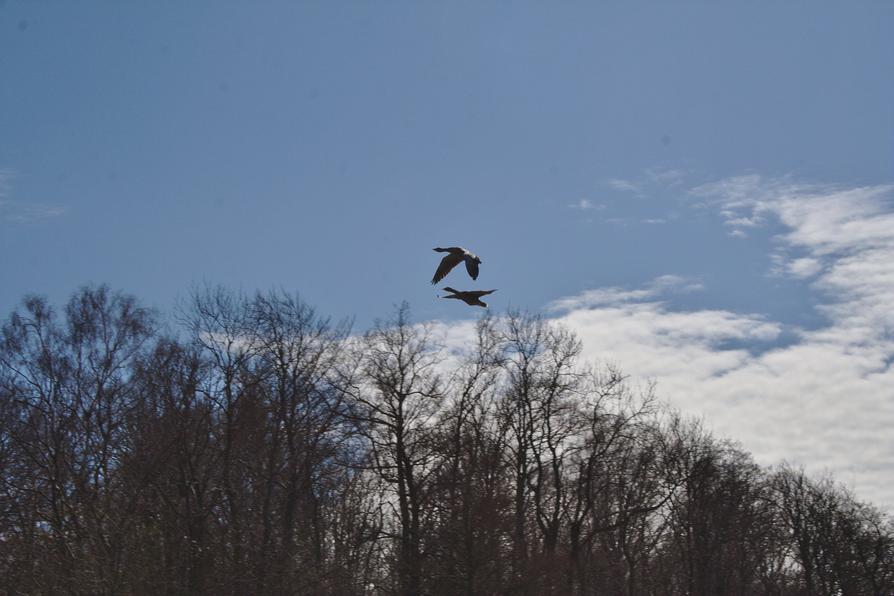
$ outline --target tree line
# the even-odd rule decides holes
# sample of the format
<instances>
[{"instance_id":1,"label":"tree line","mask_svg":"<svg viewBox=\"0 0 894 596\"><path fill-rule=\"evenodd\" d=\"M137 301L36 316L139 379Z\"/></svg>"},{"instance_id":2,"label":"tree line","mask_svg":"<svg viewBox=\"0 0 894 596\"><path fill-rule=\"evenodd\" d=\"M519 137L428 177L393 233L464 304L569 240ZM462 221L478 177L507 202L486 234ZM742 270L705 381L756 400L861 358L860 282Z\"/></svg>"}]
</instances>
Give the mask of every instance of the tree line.
<instances>
[{"instance_id":1,"label":"tree line","mask_svg":"<svg viewBox=\"0 0 894 596\"><path fill-rule=\"evenodd\" d=\"M482 317L466 345L442 345L433 327L412 322L406 304L362 334L324 317L297 296L275 291L246 296L220 288L200 288L167 320L133 298L103 286L82 288L58 311L41 298L30 296L4 322L0 339L0 583L7 594L416 594L838 595L894 594L894 526L886 515L828 478L812 478L790 465L762 469L735 443L715 438L700 425L661 405L651 385L636 385L615 368L582 362L580 340L569 330L528 312Z\"/></svg>"}]
</instances>

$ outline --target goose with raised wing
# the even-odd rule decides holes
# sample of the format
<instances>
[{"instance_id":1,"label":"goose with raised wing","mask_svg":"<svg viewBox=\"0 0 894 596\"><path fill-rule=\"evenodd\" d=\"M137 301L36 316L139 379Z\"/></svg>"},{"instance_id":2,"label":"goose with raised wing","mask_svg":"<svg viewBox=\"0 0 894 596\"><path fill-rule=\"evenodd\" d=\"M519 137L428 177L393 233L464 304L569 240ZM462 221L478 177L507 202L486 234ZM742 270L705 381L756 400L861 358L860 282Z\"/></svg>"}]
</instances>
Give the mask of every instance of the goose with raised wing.
<instances>
[{"instance_id":1,"label":"goose with raised wing","mask_svg":"<svg viewBox=\"0 0 894 596\"><path fill-rule=\"evenodd\" d=\"M450 247L446 248L439 247L432 249L435 251L449 253L443 257L431 281L433 285L442 280L449 272L461 262L465 262L467 271L473 280L477 279L479 270L479 266L482 262L478 256L471 252L461 247Z\"/></svg>"},{"instance_id":2,"label":"goose with raised wing","mask_svg":"<svg viewBox=\"0 0 894 596\"><path fill-rule=\"evenodd\" d=\"M466 291L459 291L449 287L444 287L443 290L451 293L451 295L444 296L441 298L452 299L457 299L462 301L471 306L476 306L487 307L486 303L480 300L482 296L490 294L498 290Z\"/></svg>"}]
</instances>

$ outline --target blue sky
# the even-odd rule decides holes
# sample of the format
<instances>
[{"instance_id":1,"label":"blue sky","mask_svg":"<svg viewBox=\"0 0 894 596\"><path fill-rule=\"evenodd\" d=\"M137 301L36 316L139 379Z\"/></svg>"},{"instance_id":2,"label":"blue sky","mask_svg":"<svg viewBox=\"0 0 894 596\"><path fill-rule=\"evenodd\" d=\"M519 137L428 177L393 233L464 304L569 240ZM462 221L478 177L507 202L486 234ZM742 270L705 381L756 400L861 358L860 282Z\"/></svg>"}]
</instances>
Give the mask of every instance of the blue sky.
<instances>
[{"instance_id":1,"label":"blue sky","mask_svg":"<svg viewBox=\"0 0 894 596\"><path fill-rule=\"evenodd\" d=\"M894 442L882 424L894 423L893 322L884 301L893 288L894 228L889 232L894 176L894 4L880 2L568 3L451 2L77 3L0 1L0 312L9 313L25 293L40 293L59 303L82 283L107 283L167 312L194 284L218 283L248 291L276 287L297 291L326 314L355 317L360 329L406 298L419 320L438 320L460 332L473 313L455 301L440 301L429 281L439 258L433 246L461 244L484 259L477 283L456 272L444 281L460 289L498 288L491 306L540 310L576 328L594 359L613 360L634 376L657 379L660 395L744 443L764 464L787 458L832 471L867 497L894 505ZM816 375L831 369L841 374L817 386ZM796 419L805 409L826 415Z\"/></svg>"}]
</instances>

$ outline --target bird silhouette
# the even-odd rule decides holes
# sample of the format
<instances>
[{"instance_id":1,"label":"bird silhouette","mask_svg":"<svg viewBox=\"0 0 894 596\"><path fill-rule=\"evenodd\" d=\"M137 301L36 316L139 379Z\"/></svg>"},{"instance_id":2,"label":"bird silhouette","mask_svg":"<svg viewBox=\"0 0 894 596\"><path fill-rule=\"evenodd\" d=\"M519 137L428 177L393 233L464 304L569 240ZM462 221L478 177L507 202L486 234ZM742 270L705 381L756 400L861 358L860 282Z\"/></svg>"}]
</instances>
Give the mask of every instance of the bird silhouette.
<instances>
[{"instance_id":1,"label":"bird silhouette","mask_svg":"<svg viewBox=\"0 0 894 596\"><path fill-rule=\"evenodd\" d=\"M449 252L441 261L431 281L433 285L442 280L449 272L461 262L465 261L466 269L473 280L476 280L479 272L479 265L482 262L478 256L461 247L453 247L443 248L439 247L432 250L439 252Z\"/></svg>"},{"instance_id":2,"label":"bird silhouette","mask_svg":"<svg viewBox=\"0 0 894 596\"><path fill-rule=\"evenodd\" d=\"M443 298L450 299L457 299L462 301L471 306L476 306L487 307L486 303L480 300L482 296L490 294L498 290L464 291L459 291L449 287L444 287L443 290L446 291L451 292L451 295L443 296Z\"/></svg>"}]
</instances>

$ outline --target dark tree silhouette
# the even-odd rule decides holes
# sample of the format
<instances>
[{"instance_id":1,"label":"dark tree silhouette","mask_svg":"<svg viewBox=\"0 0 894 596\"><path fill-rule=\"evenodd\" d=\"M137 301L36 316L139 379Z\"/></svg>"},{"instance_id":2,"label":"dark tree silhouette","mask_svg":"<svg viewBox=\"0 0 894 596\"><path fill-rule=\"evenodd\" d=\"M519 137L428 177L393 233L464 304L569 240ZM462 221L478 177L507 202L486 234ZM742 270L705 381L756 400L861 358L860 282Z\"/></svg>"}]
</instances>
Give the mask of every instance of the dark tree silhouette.
<instances>
[{"instance_id":1,"label":"dark tree silhouette","mask_svg":"<svg viewBox=\"0 0 894 596\"><path fill-rule=\"evenodd\" d=\"M298 297L278 291L246 296L210 286L196 291L167 326L131 297L101 287L84 287L57 313L43 298L27 297L0 329L0 588L8 594L398 594L857 595L894 593L894 530L889 517L829 479L815 479L788 465L762 470L743 449L660 405L650 384L637 391L618 369L581 362L579 341L572 332L536 315L517 312L480 318L467 345L440 341L439 326L413 323L406 304L361 336L319 315Z\"/></svg>"}]
</instances>

